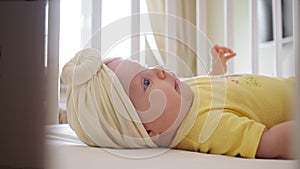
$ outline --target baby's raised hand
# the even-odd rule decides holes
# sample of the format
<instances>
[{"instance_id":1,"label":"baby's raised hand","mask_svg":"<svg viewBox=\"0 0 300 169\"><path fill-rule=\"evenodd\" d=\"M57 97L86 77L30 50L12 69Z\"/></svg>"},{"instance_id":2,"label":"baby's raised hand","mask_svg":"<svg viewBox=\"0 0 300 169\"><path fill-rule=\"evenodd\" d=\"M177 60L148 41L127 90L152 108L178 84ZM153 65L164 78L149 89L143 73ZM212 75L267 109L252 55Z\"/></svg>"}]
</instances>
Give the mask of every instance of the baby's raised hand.
<instances>
[{"instance_id":1,"label":"baby's raised hand","mask_svg":"<svg viewBox=\"0 0 300 169\"><path fill-rule=\"evenodd\" d=\"M227 61L236 56L236 53L232 51L232 49L222 46L214 45L211 49L210 51L212 59L211 64L211 70L210 75L224 75L227 71Z\"/></svg>"}]
</instances>

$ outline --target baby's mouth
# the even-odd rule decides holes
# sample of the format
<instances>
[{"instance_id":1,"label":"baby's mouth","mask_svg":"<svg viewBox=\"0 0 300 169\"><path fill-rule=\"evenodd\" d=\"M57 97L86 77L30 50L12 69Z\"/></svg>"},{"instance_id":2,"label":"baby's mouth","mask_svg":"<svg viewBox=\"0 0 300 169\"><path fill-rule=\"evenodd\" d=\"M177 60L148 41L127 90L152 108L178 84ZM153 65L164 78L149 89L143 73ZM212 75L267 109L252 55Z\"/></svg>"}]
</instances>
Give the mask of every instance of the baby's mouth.
<instances>
[{"instance_id":1,"label":"baby's mouth","mask_svg":"<svg viewBox=\"0 0 300 169\"><path fill-rule=\"evenodd\" d=\"M175 84L174 85L175 89L178 91L179 91L180 85L180 80L178 78L174 77Z\"/></svg>"},{"instance_id":2,"label":"baby's mouth","mask_svg":"<svg viewBox=\"0 0 300 169\"><path fill-rule=\"evenodd\" d=\"M181 82L173 72L170 72L171 75L174 80L174 87L177 92L180 93L180 90Z\"/></svg>"}]
</instances>

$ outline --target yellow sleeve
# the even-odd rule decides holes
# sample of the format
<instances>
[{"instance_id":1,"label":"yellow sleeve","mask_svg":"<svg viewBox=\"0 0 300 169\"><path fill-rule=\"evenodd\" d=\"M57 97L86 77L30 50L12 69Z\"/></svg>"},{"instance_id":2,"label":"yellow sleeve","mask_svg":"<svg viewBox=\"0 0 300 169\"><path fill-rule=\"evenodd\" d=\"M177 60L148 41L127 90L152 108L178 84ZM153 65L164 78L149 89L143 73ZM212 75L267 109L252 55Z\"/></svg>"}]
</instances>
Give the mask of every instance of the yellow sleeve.
<instances>
[{"instance_id":1,"label":"yellow sleeve","mask_svg":"<svg viewBox=\"0 0 300 169\"><path fill-rule=\"evenodd\" d=\"M255 158L256 153L259 142L263 132L265 128L265 126L253 120L251 120L245 117L239 117L233 113L223 112L216 126L213 130L213 132L207 132L203 130L208 113L198 116L191 130L175 148L213 154L220 154L232 156L239 156L249 158ZM212 133L204 137L208 139L203 140L203 133Z\"/></svg>"}]
</instances>

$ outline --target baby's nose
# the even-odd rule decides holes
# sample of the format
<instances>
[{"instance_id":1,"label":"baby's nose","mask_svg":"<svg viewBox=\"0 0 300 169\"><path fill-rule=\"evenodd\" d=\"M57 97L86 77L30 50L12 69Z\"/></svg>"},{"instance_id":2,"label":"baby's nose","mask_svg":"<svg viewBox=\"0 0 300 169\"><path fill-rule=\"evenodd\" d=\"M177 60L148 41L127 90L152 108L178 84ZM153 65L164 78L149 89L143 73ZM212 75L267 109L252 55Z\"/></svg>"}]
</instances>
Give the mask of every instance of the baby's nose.
<instances>
[{"instance_id":1,"label":"baby's nose","mask_svg":"<svg viewBox=\"0 0 300 169\"><path fill-rule=\"evenodd\" d=\"M165 79L166 75L166 73L163 67L159 66L158 68L158 66L153 69L155 70L157 77L159 77L161 79Z\"/></svg>"}]
</instances>

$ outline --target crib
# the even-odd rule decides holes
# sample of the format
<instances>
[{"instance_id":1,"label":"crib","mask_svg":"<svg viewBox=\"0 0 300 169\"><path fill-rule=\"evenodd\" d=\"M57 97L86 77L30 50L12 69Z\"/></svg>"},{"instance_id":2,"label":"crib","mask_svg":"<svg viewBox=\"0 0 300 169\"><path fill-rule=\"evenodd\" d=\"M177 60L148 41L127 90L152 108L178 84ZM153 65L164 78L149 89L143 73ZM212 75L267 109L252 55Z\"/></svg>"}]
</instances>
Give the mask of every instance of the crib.
<instances>
[{"instance_id":1,"label":"crib","mask_svg":"<svg viewBox=\"0 0 300 169\"><path fill-rule=\"evenodd\" d=\"M79 22L81 45L76 51L84 47L92 47L100 50L109 49L109 45L102 38L108 35L102 31L107 1L112 2L121 7L129 7L129 13L124 17L130 26L125 33L137 36L129 36L129 53L137 53L132 58L149 65L160 64L182 73L177 64L185 59L177 60L173 58L178 51L177 45L181 42L173 40L183 35L178 33L179 29L174 21L184 21L175 19L178 12L179 3L191 1L156 0L151 2L160 2L164 4L160 10L165 12L156 12L164 15L163 20L159 25L163 26L162 32L173 37L165 39L163 49L157 41L151 26L141 27L141 23L149 23L150 19L142 6L143 1L137 0L16 0L7 1L0 1L0 78L1 128L0 168L52 168L56 169L83 168L273 168L299 168L299 144L300 113L295 111L295 118L298 122L294 140L295 145L293 150L297 155L297 160L248 159L183 151L172 149L133 149L121 150L102 148L88 147L79 140L68 124L58 124L58 112L59 106L63 105L63 99L59 99L59 88L64 89L59 80L60 48L69 49L72 45L60 47L60 38L67 32L61 32L59 26L65 23L60 21L62 2L67 2L67 11L74 6L75 1L83 4L82 9L78 8L79 15L73 16ZM194 75L206 74L209 67L210 60L208 48L214 43L228 46L237 51L238 56L230 62L229 74L244 73L264 74L272 76L285 77L296 75L299 80L299 55L300 51L299 36L299 0L195 0L193 6L196 14L193 25L193 31L198 32L193 38L193 51L199 59L193 59L194 69L190 72ZM267 40L261 41L261 19L270 17L276 19L265 19L269 22L263 29L272 30L271 36L266 36ZM257 16L265 2L270 10L263 10L264 17ZM152 48L151 63L147 53L139 52ZM298 85L296 104L299 100L300 88ZM203 39L203 35L207 35L211 41ZM119 31L121 27L116 27L116 36ZM299 111L300 107L297 103L295 110ZM76 41L75 37L71 36L70 41ZM143 32L143 36L138 36L139 32ZM286 11L289 16L285 19ZM240 22L241 17L244 22Z\"/></svg>"},{"instance_id":2,"label":"crib","mask_svg":"<svg viewBox=\"0 0 300 169\"><path fill-rule=\"evenodd\" d=\"M212 41L239 50L241 55L245 55L245 57L237 58L229 63L229 74L240 73L244 73L263 74L273 76L282 77L295 76L297 69L295 62L299 64L299 0L292 0L290 6L292 13L292 33L287 36L283 36L283 28L285 23L282 10L283 1L277 0L271 0L271 15L273 19L269 23L273 33L271 40L263 42L260 39L260 28L258 12L260 10L258 4L263 2L258 0L241 1L227 0L222 1L208 0L196 0L196 28L201 34L196 34L196 39L195 52L205 56L200 59L196 60L196 75L202 75L206 73L209 68L209 53L208 49L211 44L208 40L203 40L203 34L210 35L209 24L212 24L210 20L213 15L208 7L218 3L217 8L220 10L221 18L223 24L217 25L222 27L221 37L211 37ZM229 157L176 150L161 149L117 150L88 147L79 140L67 124L50 124L45 127L45 132L47 152L47 164L48 168L110 168L274 168L297 168L297 161L293 160L244 159L241 158ZM90 19L82 21L87 25L88 33L84 34L83 38L89 39L90 35L96 35L82 46L96 48L102 51L109 50L110 44L103 43L103 39L108 33L99 31L101 27L101 9L103 4L101 0L91 0L89 3L92 13L83 12L82 15ZM163 65L173 70L177 70L177 61L172 54L176 53L176 46L178 42L166 38L165 46L165 50L170 52L163 59L159 52L153 52L153 60L158 64ZM131 29L127 30L132 34L138 34L145 29L140 27L141 19L145 19L146 15L140 14L140 0L131 0ZM151 49L159 50L154 37L148 36L132 36L130 41L131 45L131 53L135 53L145 50L145 40L155 43L149 43ZM242 24L236 21L237 17L244 8L248 11L247 26L247 31L245 44L241 44L242 39L237 36L241 31L236 28ZM167 26L163 29L167 35L178 36L173 18L172 17L166 17ZM176 15L176 3L172 0L165 0L165 10L168 16L172 16ZM139 60L140 62L145 63L147 59L145 53L141 53L133 55L133 59ZM49 1L49 9L51 13L51 5L56 6ZM268 53L272 53L272 57L269 57ZM268 70L263 68L268 66ZM248 46L247 50L244 46Z\"/></svg>"}]
</instances>

